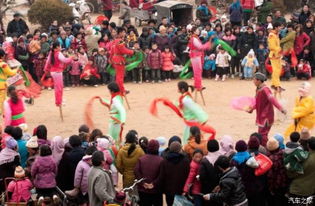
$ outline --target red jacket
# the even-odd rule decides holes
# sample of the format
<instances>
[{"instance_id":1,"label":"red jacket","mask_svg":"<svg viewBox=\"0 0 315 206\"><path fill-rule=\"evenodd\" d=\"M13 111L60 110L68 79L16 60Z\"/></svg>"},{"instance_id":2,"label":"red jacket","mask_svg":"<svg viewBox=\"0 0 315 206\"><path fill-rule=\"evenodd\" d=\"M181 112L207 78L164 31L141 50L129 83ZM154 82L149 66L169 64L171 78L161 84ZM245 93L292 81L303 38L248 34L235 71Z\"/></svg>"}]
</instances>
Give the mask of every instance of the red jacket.
<instances>
[{"instance_id":1,"label":"red jacket","mask_svg":"<svg viewBox=\"0 0 315 206\"><path fill-rule=\"evenodd\" d=\"M194 162L196 161L191 161L190 166L190 171L183 190L186 193L190 192L189 191L189 186L192 185L192 194L200 194L201 192L201 183L196 177L199 173L200 163Z\"/></svg>"},{"instance_id":2,"label":"red jacket","mask_svg":"<svg viewBox=\"0 0 315 206\"><path fill-rule=\"evenodd\" d=\"M126 47L124 41L121 39L115 39L113 43L111 48L110 57L110 63L112 64L125 65L125 59L124 55L133 55L134 53L134 51L127 48Z\"/></svg>"},{"instance_id":3,"label":"red jacket","mask_svg":"<svg viewBox=\"0 0 315 206\"><path fill-rule=\"evenodd\" d=\"M74 51L78 51L76 50L81 46L83 47L86 52L87 50L87 46L85 41L83 37L81 40L76 40L78 39L74 38L71 43L71 47Z\"/></svg>"},{"instance_id":4,"label":"red jacket","mask_svg":"<svg viewBox=\"0 0 315 206\"><path fill-rule=\"evenodd\" d=\"M80 74L80 79L84 79L85 78L89 79L91 75L92 76L93 76L99 79L100 79L100 75L97 72L97 68L93 67L91 64L87 64L84 68L81 75Z\"/></svg>"},{"instance_id":5,"label":"red jacket","mask_svg":"<svg viewBox=\"0 0 315 206\"><path fill-rule=\"evenodd\" d=\"M162 61L163 61L162 65L162 69L165 71L169 71L173 70L174 66L173 62L175 58L174 54L171 52L165 53L167 52L162 52Z\"/></svg>"},{"instance_id":6,"label":"red jacket","mask_svg":"<svg viewBox=\"0 0 315 206\"><path fill-rule=\"evenodd\" d=\"M112 10L113 9L112 0L102 0L103 5L103 9L104 11L108 10Z\"/></svg>"},{"instance_id":7,"label":"red jacket","mask_svg":"<svg viewBox=\"0 0 315 206\"><path fill-rule=\"evenodd\" d=\"M294 50L296 54L297 55L301 54L306 46L310 45L310 40L311 40L309 36L304 32L301 34L296 36L294 48Z\"/></svg>"},{"instance_id":8,"label":"red jacket","mask_svg":"<svg viewBox=\"0 0 315 206\"><path fill-rule=\"evenodd\" d=\"M158 50L151 50L148 55L147 59L149 67L152 69L161 69L163 62L162 58L162 54L160 50L156 49Z\"/></svg>"},{"instance_id":9,"label":"red jacket","mask_svg":"<svg viewBox=\"0 0 315 206\"><path fill-rule=\"evenodd\" d=\"M9 100L8 101L9 105L11 109L11 125L9 126L17 126L26 122L25 121L24 115L25 109L23 101L20 97L17 103L18 104L14 104L11 99Z\"/></svg>"},{"instance_id":10,"label":"red jacket","mask_svg":"<svg viewBox=\"0 0 315 206\"><path fill-rule=\"evenodd\" d=\"M254 0L241 0L241 5L244 10L253 10L255 8L255 4Z\"/></svg>"}]
</instances>

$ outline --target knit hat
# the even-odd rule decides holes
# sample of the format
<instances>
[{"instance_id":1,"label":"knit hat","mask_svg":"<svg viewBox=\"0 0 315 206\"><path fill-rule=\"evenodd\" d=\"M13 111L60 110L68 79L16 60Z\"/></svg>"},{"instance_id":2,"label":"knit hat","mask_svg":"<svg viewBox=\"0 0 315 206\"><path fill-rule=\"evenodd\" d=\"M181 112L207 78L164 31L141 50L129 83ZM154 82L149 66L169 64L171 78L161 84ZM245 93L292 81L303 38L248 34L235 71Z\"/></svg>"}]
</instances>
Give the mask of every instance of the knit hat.
<instances>
[{"instance_id":1,"label":"knit hat","mask_svg":"<svg viewBox=\"0 0 315 206\"><path fill-rule=\"evenodd\" d=\"M311 137L309 130L307 128L303 128L301 131L300 138L300 140L309 140Z\"/></svg>"},{"instance_id":2,"label":"knit hat","mask_svg":"<svg viewBox=\"0 0 315 206\"><path fill-rule=\"evenodd\" d=\"M251 136L248 142L248 148L251 149L258 149L260 144L260 143L258 138L254 136Z\"/></svg>"},{"instance_id":3,"label":"knit hat","mask_svg":"<svg viewBox=\"0 0 315 206\"><path fill-rule=\"evenodd\" d=\"M308 82L303 82L299 88L298 91L300 96L305 97L309 95L310 95L311 84Z\"/></svg>"},{"instance_id":4,"label":"knit hat","mask_svg":"<svg viewBox=\"0 0 315 206\"><path fill-rule=\"evenodd\" d=\"M245 141L244 140L240 140L236 143L235 148L237 152L243 152L247 150L247 145Z\"/></svg>"},{"instance_id":5,"label":"knit hat","mask_svg":"<svg viewBox=\"0 0 315 206\"><path fill-rule=\"evenodd\" d=\"M266 150L272 151L277 150L279 147L279 142L274 138L270 138L267 142L266 148L268 149Z\"/></svg>"},{"instance_id":6,"label":"knit hat","mask_svg":"<svg viewBox=\"0 0 315 206\"><path fill-rule=\"evenodd\" d=\"M174 136L170 138L168 144L168 146L170 146L172 142L176 141L180 143L181 143L181 139L177 136Z\"/></svg>"},{"instance_id":7,"label":"knit hat","mask_svg":"<svg viewBox=\"0 0 315 206\"><path fill-rule=\"evenodd\" d=\"M156 138L156 140L160 143L158 144L162 147L165 146L166 142L166 138L161 136L159 137Z\"/></svg>"},{"instance_id":8,"label":"knit hat","mask_svg":"<svg viewBox=\"0 0 315 206\"><path fill-rule=\"evenodd\" d=\"M20 166L18 166L15 168L14 177L17 178L24 178L25 177L25 173L24 169Z\"/></svg>"},{"instance_id":9,"label":"knit hat","mask_svg":"<svg viewBox=\"0 0 315 206\"><path fill-rule=\"evenodd\" d=\"M207 144L207 150L210 152L215 152L219 150L219 144L217 140L213 139L214 140L209 140Z\"/></svg>"},{"instance_id":10,"label":"knit hat","mask_svg":"<svg viewBox=\"0 0 315 206\"><path fill-rule=\"evenodd\" d=\"M263 82L266 81L266 76L262 73L258 72L254 74L254 78Z\"/></svg>"},{"instance_id":11,"label":"knit hat","mask_svg":"<svg viewBox=\"0 0 315 206\"><path fill-rule=\"evenodd\" d=\"M10 149L13 149L17 147L17 142L13 137L9 136L6 140L6 147Z\"/></svg>"},{"instance_id":12,"label":"knit hat","mask_svg":"<svg viewBox=\"0 0 315 206\"><path fill-rule=\"evenodd\" d=\"M274 134L274 139L276 139L279 143L279 148L281 149L285 149L284 140L283 136L280 134L276 134L275 136Z\"/></svg>"},{"instance_id":13,"label":"knit hat","mask_svg":"<svg viewBox=\"0 0 315 206\"><path fill-rule=\"evenodd\" d=\"M109 149L110 143L108 139L104 138L97 138L96 143L97 141L97 147L101 150L105 149Z\"/></svg>"},{"instance_id":14,"label":"knit hat","mask_svg":"<svg viewBox=\"0 0 315 206\"><path fill-rule=\"evenodd\" d=\"M177 141L173 141L175 142L172 142L169 148L170 152L179 153L181 151L182 147L182 145Z\"/></svg>"},{"instance_id":15,"label":"knit hat","mask_svg":"<svg viewBox=\"0 0 315 206\"><path fill-rule=\"evenodd\" d=\"M268 31L270 29L273 29L273 27L272 23L269 23L267 27Z\"/></svg>"},{"instance_id":16,"label":"knit hat","mask_svg":"<svg viewBox=\"0 0 315 206\"><path fill-rule=\"evenodd\" d=\"M247 55L248 57L250 55L255 56L255 53L253 49L250 49L250 50Z\"/></svg>"},{"instance_id":17,"label":"knit hat","mask_svg":"<svg viewBox=\"0 0 315 206\"><path fill-rule=\"evenodd\" d=\"M39 147L38 143L38 139L37 136L33 136L27 141L26 146L28 148L38 148Z\"/></svg>"},{"instance_id":18,"label":"knit hat","mask_svg":"<svg viewBox=\"0 0 315 206\"><path fill-rule=\"evenodd\" d=\"M158 141L154 139L151 139L148 144L147 148L147 152L150 154L158 153L159 147L160 146Z\"/></svg>"}]
</instances>

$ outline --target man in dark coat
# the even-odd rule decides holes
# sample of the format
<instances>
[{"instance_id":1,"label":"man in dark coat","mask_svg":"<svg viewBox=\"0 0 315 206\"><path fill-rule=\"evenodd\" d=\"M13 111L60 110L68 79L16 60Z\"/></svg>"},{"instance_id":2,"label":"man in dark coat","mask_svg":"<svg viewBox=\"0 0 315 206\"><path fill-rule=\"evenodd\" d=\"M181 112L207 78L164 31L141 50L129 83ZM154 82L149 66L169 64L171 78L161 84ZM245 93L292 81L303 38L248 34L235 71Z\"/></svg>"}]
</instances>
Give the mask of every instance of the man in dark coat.
<instances>
[{"instance_id":1,"label":"man in dark coat","mask_svg":"<svg viewBox=\"0 0 315 206\"><path fill-rule=\"evenodd\" d=\"M20 13L16 13L14 14L14 18L13 20L9 22L7 29L7 33L9 37L10 36L15 33L19 36L18 37L22 35L27 33L29 30L29 29L26 23L22 18L21 20L21 15Z\"/></svg>"}]
</instances>

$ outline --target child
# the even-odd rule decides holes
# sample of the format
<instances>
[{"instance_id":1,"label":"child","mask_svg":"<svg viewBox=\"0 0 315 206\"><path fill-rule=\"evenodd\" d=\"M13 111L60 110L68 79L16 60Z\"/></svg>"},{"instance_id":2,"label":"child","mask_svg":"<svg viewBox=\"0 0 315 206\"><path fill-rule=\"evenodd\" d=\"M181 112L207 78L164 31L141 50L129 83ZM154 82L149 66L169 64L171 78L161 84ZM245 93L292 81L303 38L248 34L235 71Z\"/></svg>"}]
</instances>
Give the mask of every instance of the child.
<instances>
[{"instance_id":1,"label":"child","mask_svg":"<svg viewBox=\"0 0 315 206\"><path fill-rule=\"evenodd\" d=\"M142 64L144 71L144 79L146 83L149 83L150 81L150 75L151 71L149 70L151 70L149 65L148 62L148 58L150 51L149 47L148 49L147 47L144 52L144 56L143 65Z\"/></svg>"},{"instance_id":2,"label":"child","mask_svg":"<svg viewBox=\"0 0 315 206\"><path fill-rule=\"evenodd\" d=\"M55 19L49 27L49 34L51 34L53 32L58 32L58 21L56 20Z\"/></svg>"},{"instance_id":3,"label":"child","mask_svg":"<svg viewBox=\"0 0 315 206\"><path fill-rule=\"evenodd\" d=\"M151 70L151 73L152 83L158 82L161 83L161 70L160 70L162 66L162 57L161 52L158 48L158 47L157 43L153 43L152 46L152 50L149 52L148 57L148 64Z\"/></svg>"},{"instance_id":4,"label":"child","mask_svg":"<svg viewBox=\"0 0 315 206\"><path fill-rule=\"evenodd\" d=\"M88 57L83 47L81 46L76 50L75 51L79 52L77 53L78 55L78 59L82 67L85 67L86 64L87 66L88 60L89 62Z\"/></svg>"},{"instance_id":5,"label":"child","mask_svg":"<svg viewBox=\"0 0 315 206\"><path fill-rule=\"evenodd\" d=\"M87 51L87 46L85 41L84 38L83 38L81 33L76 33L75 36L76 37L72 40L71 45L71 49L75 51L76 51L80 48L78 47L82 47L84 50L84 52Z\"/></svg>"},{"instance_id":6,"label":"child","mask_svg":"<svg viewBox=\"0 0 315 206\"><path fill-rule=\"evenodd\" d=\"M248 201L246 197L245 188L242 182L242 179L240 174L236 168L234 167L230 167L230 162L229 158L224 156L220 156L215 163L219 170L223 173L221 178L219 182L219 191L215 193L212 193L204 195L203 197L205 200L209 200L214 201L220 203L224 203L227 205L231 205L246 206L248 205Z\"/></svg>"},{"instance_id":7,"label":"child","mask_svg":"<svg viewBox=\"0 0 315 206\"><path fill-rule=\"evenodd\" d=\"M72 62L71 63L71 68L69 72L71 76L71 81L72 87L78 86L76 87L78 87L80 83L80 77L82 66L78 59L78 55L76 54L74 57Z\"/></svg>"},{"instance_id":8,"label":"child","mask_svg":"<svg viewBox=\"0 0 315 206\"><path fill-rule=\"evenodd\" d=\"M254 51L251 49L247 55L244 59L243 58L242 65L244 68L244 78L246 79L250 79L252 78L254 73L255 73L256 67L260 66L259 65L257 59L256 59Z\"/></svg>"},{"instance_id":9,"label":"child","mask_svg":"<svg viewBox=\"0 0 315 206\"><path fill-rule=\"evenodd\" d=\"M142 68L140 63L138 66L138 67L132 70L132 75L133 83L142 83ZM143 57L143 53L138 42L136 42L135 44L134 42L134 46L133 48L135 52L133 58L134 56L134 58L131 63L139 60L141 54Z\"/></svg>"},{"instance_id":10,"label":"child","mask_svg":"<svg viewBox=\"0 0 315 206\"><path fill-rule=\"evenodd\" d=\"M304 77L307 81L308 80L311 78L311 67L309 63L310 62L304 61L306 60L301 59L298 65L297 74L296 72L297 79L302 80Z\"/></svg>"},{"instance_id":11,"label":"child","mask_svg":"<svg viewBox=\"0 0 315 206\"><path fill-rule=\"evenodd\" d=\"M161 156L161 155L164 151L166 149L165 146L167 141L165 137L157 137L156 139L159 143L159 156Z\"/></svg>"},{"instance_id":12,"label":"child","mask_svg":"<svg viewBox=\"0 0 315 206\"><path fill-rule=\"evenodd\" d=\"M86 64L80 76L80 80L85 84L83 85L88 85L98 87L97 82L99 81L100 77L100 76L97 72L97 68L93 66L93 59L91 56L88 61L88 62L87 66Z\"/></svg>"},{"instance_id":13,"label":"child","mask_svg":"<svg viewBox=\"0 0 315 206\"><path fill-rule=\"evenodd\" d=\"M128 45L130 48L134 47L134 45L137 41L137 37L134 31L132 29L127 36L127 41Z\"/></svg>"},{"instance_id":14,"label":"child","mask_svg":"<svg viewBox=\"0 0 315 206\"><path fill-rule=\"evenodd\" d=\"M169 47L165 47L163 52L162 53L162 68L164 75L165 82L167 82L171 81L171 73L174 68L174 66L173 61L174 61L176 57L174 53L170 51L170 49Z\"/></svg>"},{"instance_id":15,"label":"child","mask_svg":"<svg viewBox=\"0 0 315 206\"><path fill-rule=\"evenodd\" d=\"M217 69L215 81L218 81L220 77L221 75L222 77L222 81L225 81L227 73L228 73L229 69L229 62L231 59L231 57L220 45L219 49L219 53L217 54L216 61Z\"/></svg>"},{"instance_id":16,"label":"child","mask_svg":"<svg viewBox=\"0 0 315 206\"><path fill-rule=\"evenodd\" d=\"M216 68L215 54L210 54L205 57L204 66L204 74L206 78L211 78L212 75L210 74L213 72L215 72Z\"/></svg>"},{"instance_id":17,"label":"child","mask_svg":"<svg viewBox=\"0 0 315 206\"><path fill-rule=\"evenodd\" d=\"M101 84L108 84L110 81L110 76L108 72L106 71L107 63L107 58L106 53L104 48L99 48L94 60L97 68L98 73L100 74L101 80Z\"/></svg>"},{"instance_id":18,"label":"child","mask_svg":"<svg viewBox=\"0 0 315 206\"><path fill-rule=\"evenodd\" d=\"M284 162L285 166L288 171L293 172L300 174L304 174L303 166L303 162L308 158L309 154L308 152L303 150L303 149L299 143L300 135L298 132L292 132L290 136L290 143L289 141L286 145L286 149L284 151Z\"/></svg>"},{"instance_id":19,"label":"child","mask_svg":"<svg viewBox=\"0 0 315 206\"><path fill-rule=\"evenodd\" d=\"M70 196L74 196L74 197L78 195L78 204L81 206L87 206L88 200L88 174L90 170L92 163L91 161L92 155L97 150L95 146L92 146L88 147L82 159L78 164L76 167L74 181L74 189L69 191L64 192Z\"/></svg>"},{"instance_id":20,"label":"child","mask_svg":"<svg viewBox=\"0 0 315 206\"><path fill-rule=\"evenodd\" d=\"M197 177L199 173L200 163L203 158L203 154L202 150L196 149L193 153L192 160L190 164L190 171L183 190L185 194L189 193L190 187L191 185L191 192L193 196L194 204L196 206L201 206L203 201L202 202L202 197L200 196L201 190L201 183L198 177Z\"/></svg>"},{"instance_id":21,"label":"child","mask_svg":"<svg viewBox=\"0 0 315 206\"><path fill-rule=\"evenodd\" d=\"M25 172L21 166L17 166L15 169L14 175L15 179L10 182L7 188L8 193L9 191L9 196L11 196L10 201L11 202L27 202L31 200L31 194L30 190L34 187L33 186L31 182L28 178L25 178Z\"/></svg>"},{"instance_id":22,"label":"child","mask_svg":"<svg viewBox=\"0 0 315 206\"><path fill-rule=\"evenodd\" d=\"M45 55L42 53L41 52L38 56L38 57L33 60L35 71L35 73L37 77L37 82L40 82L41 79L44 74L44 68L46 61Z\"/></svg>"},{"instance_id":23,"label":"child","mask_svg":"<svg viewBox=\"0 0 315 206\"><path fill-rule=\"evenodd\" d=\"M39 155L36 159L32 166L31 170L31 174L34 181L34 185L39 198L38 201L38 205L41 205L44 200L44 197L52 197L55 203L59 201L59 199L57 195L55 195L56 185L57 166L52 156L52 151L48 145L44 144L45 145L41 145L39 151Z\"/></svg>"},{"instance_id":24,"label":"child","mask_svg":"<svg viewBox=\"0 0 315 206\"><path fill-rule=\"evenodd\" d=\"M286 57L283 57L282 60L282 65L284 73L283 74L281 78L281 80L289 81L291 76L291 66Z\"/></svg>"},{"instance_id":25,"label":"child","mask_svg":"<svg viewBox=\"0 0 315 206\"><path fill-rule=\"evenodd\" d=\"M259 72L260 72L266 75L265 63L267 55L268 55L268 50L266 49L264 44L260 42L259 47L257 50L257 58L259 65Z\"/></svg>"}]
</instances>

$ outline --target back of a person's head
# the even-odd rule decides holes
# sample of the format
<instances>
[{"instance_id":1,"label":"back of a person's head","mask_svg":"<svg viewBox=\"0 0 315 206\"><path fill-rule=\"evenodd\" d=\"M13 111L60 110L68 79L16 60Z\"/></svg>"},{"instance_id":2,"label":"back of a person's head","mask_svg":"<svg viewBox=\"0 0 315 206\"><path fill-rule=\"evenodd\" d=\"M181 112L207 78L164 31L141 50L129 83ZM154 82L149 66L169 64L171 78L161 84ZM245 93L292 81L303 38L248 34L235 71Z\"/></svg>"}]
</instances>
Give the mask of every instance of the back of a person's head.
<instances>
[{"instance_id":1,"label":"back of a person's head","mask_svg":"<svg viewBox=\"0 0 315 206\"><path fill-rule=\"evenodd\" d=\"M310 150L315 151L315 137L311 137L308 141L308 146Z\"/></svg>"},{"instance_id":2,"label":"back of a person's head","mask_svg":"<svg viewBox=\"0 0 315 206\"><path fill-rule=\"evenodd\" d=\"M199 144L201 143L201 133L199 128L195 126L194 126L190 128L190 133L192 137L194 137L196 143Z\"/></svg>"},{"instance_id":3,"label":"back of a person's head","mask_svg":"<svg viewBox=\"0 0 315 206\"><path fill-rule=\"evenodd\" d=\"M8 134L8 135L12 136L14 128L13 126L6 126L5 130L4 128L4 133Z\"/></svg>"},{"instance_id":4,"label":"back of a person's head","mask_svg":"<svg viewBox=\"0 0 315 206\"><path fill-rule=\"evenodd\" d=\"M290 141L293 142L298 142L300 138L300 134L297 132L292 132L290 135Z\"/></svg>"},{"instance_id":5,"label":"back of a person's head","mask_svg":"<svg viewBox=\"0 0 315 206\"><path fill-rule=\"evenodd\" d=\"M103 134L101 130L99 129L95 129L91 132L90 139L90 143L92 141L96 141L97 138L103 136Z\"/></svg>"},{"instance_id":6,"label":"back of a person's head","mask_svg":"<svg viewBox=\"0 0 315 206\"><path fill-rule=\"evenodd\" d=\"M219 144L217 140L213 139L214 140L209 140L207 144L207 148L209 152L215 152L219 150Z\"/></svg>"},{"instance_id":7,"label":"back of a person's head","mask_svg":"<svg viewBox=\"0 0 315 206\"><path fill-rule=\"evenodd\" d=\"M47 140L47 129L45 125L39 125L36 129L36 136L39 138L37 139L42 139Z\"/></svg>"},{"instance_id":8,"label":"back of a person's head","mask_svg":"<svg viewBox=\"0 0 315 206\"><path fill-rule=\"evenodd\" d=\"M104 161L104 156L103 152L99 151L97 151L93 153L92 156L92 165L96 167L99 166L101 166L103 161Z\"/></svg>"},{"instance_id":9,"label":"back of a person's head","mask_svg":"<svg viewBox=\"0 0 315 206\"><path fill-rule=\"evenodd\" d=\"M14 139L16 140L20 140L22 138L23 134L23 132L21 128L19 127L15 127L14 129L13 127L12 133L13 134L11 134Z\"/></svg>"},{"instance_id":10,"label":"back of a person's head","mask_svg":"<svg viewBox=\"0 0 315 206\"><path fill-rule=\"evenodd\" d=\"M133 130L130 130L126 135L126 143L136 143L137 141L138 135L137 131Z\"/></svg>"},{"instance_id":11,"label":"back of a person's head","mask_svg":"<svg viewBox=\"0 0 315 206\"><path fill-rule=\"evenodd\" d=\"M91 155L98 150L97 149L95 146L90 146L86 149L85 154L87 155Z\"/></svg>"},{"instance_id":12,"label":"back of a person's head","mask_svg":"<svg viewBox=\"0 0 315 206\"><path fill-rule=\"evenodd\" d=\"M40 156L47 156L52 155L52 151L50 147L48 146L50 145L43 144L45 145L41 145L39 149L40 153Z\"/></svg>"},{"instance_id":13,"label":"back of a person's head","mask_svg":"<svg viewBox=\"0 0 315 206\"><path fill-rule=\"evenodd\" d=\"M215 165L223 169L227 169L230 165L230 161L228 157L222 155L220 156L219 156L215 163Z\"/></svg>"},{"instance_id":14,"label":"back of a person's head","mask_svg":"<svg viewBox=\"0 0 315 206\"><path fill-rule=\"evenodd\" d=\"M71 137L70 135L69 142L70 144L73 148L81 146L81 142L82 144L80 137L77 135L72 135Z\"/></svg>"},{"instance_id":15,"label":"back of a person's head","mask_svg":"<svg viewBox=\"0 0 315 206\"><path fill-rule=\"evenodd\" d=\"M79 133L84 132L85 133L89 133L89 127L86 125L84 124L80 126L78 131Z\"/></svg>"}]
</instances>

